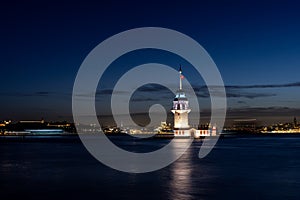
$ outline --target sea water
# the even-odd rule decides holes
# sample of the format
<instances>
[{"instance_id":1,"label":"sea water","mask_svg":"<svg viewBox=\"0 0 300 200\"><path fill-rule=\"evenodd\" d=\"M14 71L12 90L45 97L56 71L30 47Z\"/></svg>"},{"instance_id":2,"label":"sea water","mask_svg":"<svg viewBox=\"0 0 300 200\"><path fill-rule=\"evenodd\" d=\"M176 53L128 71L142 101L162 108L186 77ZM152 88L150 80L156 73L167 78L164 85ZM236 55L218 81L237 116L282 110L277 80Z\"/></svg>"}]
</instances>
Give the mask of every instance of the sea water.
<instances>
[{"instance_id":1,"label":"sea water","mask_svg":"<svg viewBox=\"0 0 300 200\"><path fill-rule=\"evenodd\" d=\"M221 138L209 155L202 159L198 159L198 153L202 144L202 140L195 140L191 146L182 157L169 166L157 171L143 174L131 174L117 171L102 164L89 154L77 137L51 138L4 140L0 140L0 199L127 199L134 200L157 199L178 199L182 200L197 199L300 199L300 136L281 136L277 137L267 136L237 136L229 138ZM152 149L160 148L168 143L169 139L132 140L127 137L116 136L111 139L118 145L125 149L137 152L146 152Z\"/></svg>"}]
</instances>

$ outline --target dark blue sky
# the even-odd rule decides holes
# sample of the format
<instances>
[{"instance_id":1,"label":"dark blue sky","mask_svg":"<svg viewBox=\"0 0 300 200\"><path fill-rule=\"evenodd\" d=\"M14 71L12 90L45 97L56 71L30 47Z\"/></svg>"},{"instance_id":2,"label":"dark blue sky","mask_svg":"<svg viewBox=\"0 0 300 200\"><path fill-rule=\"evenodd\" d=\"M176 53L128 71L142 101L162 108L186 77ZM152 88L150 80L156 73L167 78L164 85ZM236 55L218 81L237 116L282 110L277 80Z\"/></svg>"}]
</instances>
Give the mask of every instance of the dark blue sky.
<instances>
[{"instance_id":1,"label":"dark blue sky","mask_svg":"<svg viewBox=\"0 0 300 200\"><path fill-rule=\"evenodd\" d=\"M293 116L299 116L300 61L299 57L300 47L300 4L296 1L145 1L99 1L90 3L86 1L63 1L32 1L24 2L12 1L2 2L0 8L1 34L1 64L0 119L33 119L43 117L50 120L71 119L71 96L73 84L77 71L85 57L100 42L113 35L132 28L152 26L174 29L190 36L200 43L209 53L217 65L227 86L229 111L227 116L232 119L243 117L259 117L288 120ZM164 63L177 64L174 60L165 60ZM186 76L192 75L192 71L186 70ZM115 72L111 69L110 76L115 76Z\"/></svg>"}]
</instances>

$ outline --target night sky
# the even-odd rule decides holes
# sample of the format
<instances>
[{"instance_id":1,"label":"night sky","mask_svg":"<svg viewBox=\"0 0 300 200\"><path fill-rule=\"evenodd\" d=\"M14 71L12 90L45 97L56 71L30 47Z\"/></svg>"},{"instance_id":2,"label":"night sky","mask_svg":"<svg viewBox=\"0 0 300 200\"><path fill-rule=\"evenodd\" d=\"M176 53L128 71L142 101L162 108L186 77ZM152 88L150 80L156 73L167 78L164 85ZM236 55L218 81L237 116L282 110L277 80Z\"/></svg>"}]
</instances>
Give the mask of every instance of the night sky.
<instances>
[{"instance_id":1,"label":"night sky","mask_svg":"<svg viewBox=\"0 0 300 200\"><path fill-rule=\"evenodd\" d=\"M228 99L228 119L249 118L256 118L264 122L285 121L292 121L293 116L300 116L300 75L300 11L300 3L296 1L155 1L96 1L90 3L86 1L48 1L12 1L2 2L0 7L1 35L1 63L0 120L10 119L14 120L27 119L72 120L72 89L76 74L82 62L89 52L102 41L115 34L133 28L153 26L174 29L191 37L200 43L207 51L213 59L221 72L226 88ZM184 72L185 76L194 80L193 85L199 89L203 88L199 93L199 99L205 103L208 98L205 94L204 82L193 77L193 67L165 52L147 52L136 52L115 62L105 75L114 79L127 70L126 66L142 64L153 60L168 64L175 68L180 64L185 65ZM159 93L163 88L154 86L139 101L154 102L151 98L155 92ZM106 88L99 88L100 96L113 87L114 81L107 81ZM134 112L143 112L140 108L136 108ZM166 99L161 99L162 104L167 103ZM108 114L104 110L102 114Z\"/></svg>"}]
</instances>

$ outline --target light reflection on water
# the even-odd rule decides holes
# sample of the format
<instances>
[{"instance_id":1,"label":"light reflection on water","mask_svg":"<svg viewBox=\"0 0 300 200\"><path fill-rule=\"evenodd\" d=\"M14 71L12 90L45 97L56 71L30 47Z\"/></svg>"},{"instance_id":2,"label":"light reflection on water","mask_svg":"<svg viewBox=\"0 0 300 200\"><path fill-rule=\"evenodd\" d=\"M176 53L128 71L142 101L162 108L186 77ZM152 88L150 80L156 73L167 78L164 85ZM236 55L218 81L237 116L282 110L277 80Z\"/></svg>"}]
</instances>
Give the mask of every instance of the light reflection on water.
<instances>
[{"instance_id":1,"label":"light reflection on water","mask_svg":"<svg viewBox=\"0 0 300 200\"><path fill-rule=\"evenodd\" d=\"M190 200L191 198L190 192L191 188L191 183L192 179L191 174L192 168L191 170L192 165L191 161L192 157L190 149L188 149L185 153L183 157L181 157L181 159L174 163L173 164L170 170L171 176L169 186L170 184L170 190L169 195L170 193L170 198L168 199L181 199ZM176 139L174 143L174 149L178 149L182 148L180 139Z\"/></svg>"}]
</instances>

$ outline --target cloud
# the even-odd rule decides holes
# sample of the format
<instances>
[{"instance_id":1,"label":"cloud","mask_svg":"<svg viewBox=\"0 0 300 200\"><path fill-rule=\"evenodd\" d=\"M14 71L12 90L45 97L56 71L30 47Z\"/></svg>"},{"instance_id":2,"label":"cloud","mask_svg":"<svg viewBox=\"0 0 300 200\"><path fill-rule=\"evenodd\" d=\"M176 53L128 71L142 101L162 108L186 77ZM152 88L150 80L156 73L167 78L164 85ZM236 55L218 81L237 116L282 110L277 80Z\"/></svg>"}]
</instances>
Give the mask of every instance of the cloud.
<instances>
[{"instance_id":1,"label":"cloud","mask_svg":"<svg viewBox=\"0 0 300 200\"><path fill-rule=\"evenodd\" d=\"M270 93L253 93L237 91L228 91L227 93L226 91L227 98L243 98L241 97L245 98L252 99L264 97L271 97L276 96L276 94Z\"/></svg>"},{"instance_id":2,"label":"cloud","mask_svg":"<svg viewBox=\"0 0 300 200\"><path fill-rule=\"evenodd\" d=\"M112 89L104 89L100 90L97 90L96 95L111 95L113 91Z\"/></svg>"},{"instance_id":3,"label":"cloud","mask_svg":"<svg viewBox=\"0 0 300 200\"><path fill-rule=\"evenodd\" d=\"M267 84L251 85L236 85L226 86L226 88L243 89L249 89L258 88L256 89L263 88L281 88L296 87L300 87L300 82L293 82L295 83L281 84Z\"/></svg>"},{"instance_id":4,"label":"cloud","mask_svg":"<svg viewBox=\"0 0 300 200\"><path fill-rule=\"evenodd\" d=\"M168 96L162 97L161 93L162 94L167 94L169 91L170 93L169 89L163 86L156 84L148 84L138 89L139 94L143 93L141 98L135 99L131 99L134 101L152 101L164 99L170 99L170 96L166 95ZM273 93L263 93L244 91L245 88L241 89L237 89L240 87L238 86L225 86L227 98L245 98L252 99L266 97L272 97L277 95ZM218 97L224 94L219 91L220 87L213 86L212 88L210 85L211 94L209 93L208 88L207 86L193 86L195 94L200 98L210 98L210 96ZM111 95L113 91L112 89L105 89L103 90L99 90L97 91L97 95ZM128 92L124 91L114 91L115 94L128 94ZM159 98L161 99L157 99L151 98L149 97L149 93L152 95L161 97ZM192 95L191 91L186 90L185 92L188 94Z\"/></svg>"},{"instance_id":5,"label":"cloud","mask_svg":"<svg viewBox=\"0 0 300 200\"><path fill-rule=\"evenodd\" d=\"M37 92L10 92L0 93L0 96L4 96L19 97L42 97L54 95L58 95L59 93L43 91L39 91Z\"/></svg>"},{"instance_id":6,"label":"cloud","mask_svg":"<svg viewBox=\"0 0 300 200\"><path fill-rule=\"evenodd\" d=\"M274 93L270 93L262 92L264 93L256 92L251 92L246 89L253 89L276 88L300 87L300 82L293 83L281 84L277 84L243 85L229 85L225 86L226 94L227 98L243 98L252 99L278 96ZM138 91L144 93L141 98L132 99L132 101L138 102L147 101L154 101L164 99L169 99L169 96L162 97L161 94L165 94L165 93L169 92L169 89L165 87L158 84L148 84L138 89ZM211 95L208 91L208 87L205 85L193 85L194 91L198 98L210 98L210 96L222 96L219 90L221 87L219 86L209 86L211 91ZM96 95L111 95L113 91L115 94L128 94L128 91L114 91L111 89L102 89L97 91ZM151 93L151 95L159 95L160 99L150 98L147 93ZM192 95L191 91L186 91L186 93ZM84 96L92 96L90 95L81 95Z\"/></svg>"},{"instance_id":7,"label":"cloud","mask_svg":"<svg viewBox=\"0 0 300 200\"><path fill-rule=\"evenodd\" d=\"M36 92L32 95L35 96L48 96L52 94L51 92L41 91L40 92Z\"/></svg>"},{"instance_id":8,"label":"cloud","mask_svg":"<svg viewBox=\"0 0 300 200\"><path fill-rule=\"evenodd\" d=\"M248 89L257 89L278 88L300 87L300 82L293 82L295 83L279 84L265 84L245 85L229 85L225 86L225 87L227 98L245 98L252 99L264 97L273 97L277 95L278 94L264 92L264 93L245 91ZM210 96L208 91L208 87L206 86L193 86L198 97L207 98ZM217 91L222 87L220 86L209 86L210 90L211 90L212 96L220 96L220 93Z\"/></svg>"},{"instance_id":9,"label":"cloud","mask_svg":"<svg viewBox=\"0 0 300 200\"><path fill-rule=\"evenodd\" d=\"M127 91L121 91L110 89L100 89L102 90L97 90L96 95L112 95L112 93L117 94L129 94L129 92Z\"/></svg>"},{"instance_id":10,"label":"cloud","mask_svg":"<svg viewBox=\"0 0 300 200\"><path fill-rule=\"evenodd\" d=\"M145 92L159 92L168 91L168 88L165 87L161 85L157 84L149 84L147 85L146 85L138 89L138 91Z\"/></svg>"},{"instance_id":11,"label":"cloud","mask_svg":"<svg viewBox=\"0 0 300 200\"><path fill-rule=\"evenodd\" d=\"M277 95L273 93L268 93L250 92L246 89L253 89L276 88L300 87L300 82L293 82L295 83L279 84L267 84L245 85L229 85L225 86L227 98L245 98L252 99L266 97L273 97ZM23 97L39 97L60 96L71 96L71 93L61 93L49 91L37 91L35 92L4 92L0 93L0 96ZM169 89L165 87L158 84L148 84L138 89L139 92L149 93L150 91L154 95L163 94L169 92ZM204 85L193 85L194 90L197 96L201 98L209 98L210 96L208 91L208 87ZM96 91L96 96L107 95L111 95L113 91L115 94L129 94L129 91L114 91L111 89L101 89ZM209 86L212 96L220 96L221 93L219 92L220 86ZM135 101L143 101L143 99L146 101L154 101L155 99L147 97L147 94L145 94L145 98L136 99ZM83 94L85 93L77 95L80 97L91 97L93 94ZM188 90L186 92L191 94ZM168 96L163 98L169 98Z\"/></svg>"},{"instance_id":12,"label":"cloud","mask_svg":"<svg viewBox=\"0 0 300 200\"><path fill-rule=\"evenodd\" d=\"M239 89L232 89L225 87L226 93L226 97L229 98L245 98L252 99L264 97L272 97L277 95L273 93L268 93L248 92L244 90ZM202 85L200 90L200 88L196 88L195 91L196 95L201 98L208 98L211 96L218 97L222 97L223 95L224 94L220 91L218 90L221 88L210 87L211 93L211 95L209 92L207 87L202 87Z\"/></svg>"},{"instance_id":13,"label":"cloud","mask_svg":"<svg viewBox=\"0 0 300 200\"><path fill-rule=\"evenodd\" d=\"M269 107L253 107L233 108L228 108L227 112L227 116L230 118L243 117L247 116L248 117L268 117L266 116L272 117L276 116L280 117L289 116L299 116L300 110L300 108L285 107L284 105L283 107L277 106L271 106Z\"/></svg>"},{"instance_id":14,"label":"cloud","mask_svg":"<svg viewBox=\"0 0 300 200\"><path fill-rule=\"evenodd\" d=\"M225 88L228 89L255 89L272 88L281 88L296 87L300 87L300 82L293 82L295 83L279 84L263 84L245 85L226 85ZM194 88L198 88L196 89L199 90L206 89L207 87L206 85L198 86L195 85ZM215 86L211 85L213 86L208 86L212 89L216 89L221 87L219 86Z\"/></svg>"},{"instance_id":15,"label":"cloud","mask_svg":"<svg viewBox=\"0 0 300 200\"><path fill-rule=\"evenodd\" d=\"M132 97L131 102L143 102L147 101L147 102L151 101L152 103L152 101L156 102L160 101L160 99L154 98L142 97L138 97L140 98L133 98Z\"/></svg>"}]
</instances>

